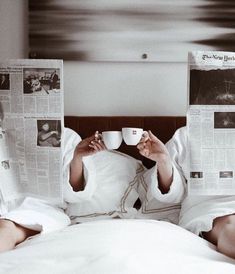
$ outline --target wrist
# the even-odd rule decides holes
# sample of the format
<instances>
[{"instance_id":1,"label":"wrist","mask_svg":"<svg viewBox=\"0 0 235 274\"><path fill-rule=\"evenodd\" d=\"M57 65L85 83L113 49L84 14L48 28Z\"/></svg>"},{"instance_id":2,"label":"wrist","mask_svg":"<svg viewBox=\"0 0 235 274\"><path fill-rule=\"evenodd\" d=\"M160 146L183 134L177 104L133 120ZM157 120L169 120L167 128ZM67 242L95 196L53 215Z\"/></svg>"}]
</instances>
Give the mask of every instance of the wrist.
<instances>
[{"instance_id":1,"label":"wrist","mask_svg":"<svg viewBox=\"0 0 235 274\"><path fill-rule=\"evenodd\" d=\"M80 159L80 161L83 157L83 154L81 153L81 149L77 146L74 151L73 155L73 159Z\"/></svg>"},{"instance_id":2,"label":"wrist","mask_svg":"<svg viewBox=\"0 0 235 274\"><path fill-rule=\"evenodd\" d=\"M157 163L158 166L163 166L168 165L170 164L171 166L171 159L168 153L160 153L162 154L157 154L154 158L153 160Z\"/></svg>"},{"instance_id":3,"label":"wrist","mask_svg":"<svg viewBox=\"0 0 235 274\"><path fill-rule=\"evenodd\" d=\"M82 162L82 157L83 159L82 155L78 154L79 153L74 153L71 163L76 164Z\"/></svg>"},{"instance_id":4,"label":"wrist","mask_svg":"<svg viewBox=\"0 0 235 274\"><path fill-rule=\"evenodd\" d=\"M164 194L169 192L170 187L173 180L173 168L171 160L169 155L165 154L163 158L162 156L161 159L158 159L157 164L157 172L159 187L160 191Z\"/></svg>"}]
</instances>

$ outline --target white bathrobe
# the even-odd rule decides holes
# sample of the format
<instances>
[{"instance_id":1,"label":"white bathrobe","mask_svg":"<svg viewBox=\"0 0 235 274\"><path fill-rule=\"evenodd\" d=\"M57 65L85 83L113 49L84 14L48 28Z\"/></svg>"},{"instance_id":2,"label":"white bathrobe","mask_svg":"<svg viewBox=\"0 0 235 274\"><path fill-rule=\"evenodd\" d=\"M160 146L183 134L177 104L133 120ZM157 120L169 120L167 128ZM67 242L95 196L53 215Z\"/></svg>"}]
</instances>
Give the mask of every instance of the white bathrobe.
<instances>
[{"instance_id":1,"label":"white bathrobe","mask_svg":"<svg viewBox=\"0 0 235 274\"><path fill-rule=\"evenodd\" d=\"M69 216L64 212L67 206L66 199L62 204L54 205L51 204L42 200L30 197L26 197L25 199L19 199L10 201L6 203L1 198L0 203L0 219L6 219L11 220L20 225L37 231L45 232L49 232L61 229L71 224ZM62 145L63 147L63 163L64 185L64 192L68 195L73 195L73 192L68 180L69 176L69 163L72 159L74 150L76 146L81 140L80 136L70 129L66 128L64 131L64 136Z\"/></svg>"},{"instance_id":2,"label":"white bathrobe","mask_svg":"<svg viewBox=\"0 0 235 274\"><path fill-rule=\"evenodd\" d=\"M118 217L129 218L139 218L163 220L178 223L179 211L180 213L179 223L181 226L197 234L203 231L209 231L212 227L213 219L217 217L235 213L235 196L214 196L202 197L198 196L192 197L187 197L186 188L186 177L187 172L186 151L186 145L187 137L185 128L178 129L172 138L166 145L172 158L173 170L174 172L173 181L169 192L163 195L158 188L157 169L157 165L151 169L145 170L137 176L136 182L133 186L141 199L142 205L138 211L133 208L133 214ZM7 204L0 202L0 212L1 218L9 219L23 226L42 232L48 232L61 229L72 223L69 217L69 206L77 202L81 204L82 198L86 193L84 191L74 192L69 183L69 165L72 158L75 147L81 140L80 136L70 129L65 129L64 134L63 153L64 195L65 201L62 205L53 206L41 200L28 197L21 201L13 201ZM182 201L182 207L180 212L180 205Z\"/></svg>"},{"instance_id":3,"label":"white bathrobe","mask_svg":"<svg viewBox=\"0 0 235 274\"><path fill-rule=\"evenodd\" d=\"M64 203L57 205L53 205L39 199L28 197L22 200L17 200L5 203L0 199L0 218L11 220L20 225L37 231L48 232L64 228L72 223L74 223L106 218L112 218L116 217L123 218L148 218L163 219L174 223L178 222L179 205L171 205L159 204L156 200L148 198L153 197L151 190L157 191L157 175L156 167L150 170L146 170L143 166L141 162L131 157L115 152L104 151L88 157L84 157L83 161L86 184L84 191L74 192L69 182L70 167L70 163L73 157L75 147L81 140L80 136L70 129L65 129L63 141L63 169ZM137 191L141 192L141 199L144 204L138 212L133 206L139 195ZM119 192L123 191L124 187L124 195L120 202L115 203ZM87 173L87 168L90 168L88 176ZM93 207L95 209L91 215Z\"/></svg>"},{"instance_id":4,"label":"white bathrobe","mask_svg":"<svg viewBox=\"0 0 235 274\"><path fill-rule=\"evenodd\" d=\"M187 140L187 132L185 127L184 127L177 130L171 140L166 145L171 156L174 168L174 175L172 184L169 193L162 195L159 190L155 192L155 198L160 201L171 203L180 201L182 202L179 220L179 225L198 235L203 231L210 231L213 225L213 221L216 217L223 216L235 213L235 196L187 196L186 186L188 170L186 158L187 146L186 148Z\"/></svg>"}]
</instances>

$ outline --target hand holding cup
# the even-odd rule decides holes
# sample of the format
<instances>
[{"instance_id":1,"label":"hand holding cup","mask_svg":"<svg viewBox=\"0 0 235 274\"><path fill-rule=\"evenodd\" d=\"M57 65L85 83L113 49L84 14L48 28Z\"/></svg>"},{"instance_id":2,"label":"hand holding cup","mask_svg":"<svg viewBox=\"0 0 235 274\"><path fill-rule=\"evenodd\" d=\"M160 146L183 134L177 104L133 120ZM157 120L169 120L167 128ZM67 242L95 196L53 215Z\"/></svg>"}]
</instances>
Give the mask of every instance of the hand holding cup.
<instances>
[{"instance_id":1,"label":"hand holding cup","mask_svg":"<svg viewBox=\"0 0 235 274\"><path fill-rule=\"evenodd\" d=\"M139 148L139 153L145 157L157 162L157 163L161 163L166 161L170 161L170 158L169 153L165 145L150 131L149 131L145 133L137 146L138 150Z\"/></svg>"}]
</instances>

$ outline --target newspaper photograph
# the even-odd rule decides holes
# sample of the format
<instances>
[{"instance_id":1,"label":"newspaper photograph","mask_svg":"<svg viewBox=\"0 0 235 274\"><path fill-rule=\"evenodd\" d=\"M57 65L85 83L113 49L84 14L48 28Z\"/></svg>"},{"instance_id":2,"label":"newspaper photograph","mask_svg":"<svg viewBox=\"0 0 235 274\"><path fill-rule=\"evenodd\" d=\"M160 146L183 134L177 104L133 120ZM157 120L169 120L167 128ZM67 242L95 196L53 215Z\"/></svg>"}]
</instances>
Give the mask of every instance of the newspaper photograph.
<instances>
[{"instance_id":1,"label":"newspaper photograph","mask_svg":"<svg viewBox=\"0 0 235 274\"><path fill-rule=\"evenodd\" d=\"M189 103L187 115L188 146L189 150L188 159L189 166L188 183L188 195L235 195L235 53L231 52L189 52L188 69L188 101Z\"/></svg>"},{"instance_id":2,"label":"newspaper photograph","mask_svg":"<svg viewBox=\"0 0 235 274\"><path fill-rule=\"evenodd\" d=\"M0 184L3 200L8 201L27 196L36 197L54 203L62 202L62 159L61 138L64 125L63 94L63 64L62 60L25 60L12 60L0 63L0 175L1 177Z\"/></svg>"}]
</instances>

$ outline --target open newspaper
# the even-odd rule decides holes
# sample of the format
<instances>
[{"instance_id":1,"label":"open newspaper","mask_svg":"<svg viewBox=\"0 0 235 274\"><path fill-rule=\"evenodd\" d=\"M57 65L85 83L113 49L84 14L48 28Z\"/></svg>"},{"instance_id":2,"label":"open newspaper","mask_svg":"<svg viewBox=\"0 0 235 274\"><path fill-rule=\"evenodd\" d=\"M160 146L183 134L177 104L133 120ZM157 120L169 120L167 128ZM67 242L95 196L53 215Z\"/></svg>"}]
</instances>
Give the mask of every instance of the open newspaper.
<instances>
[{"instance_id":1,"label":"open newspaper","mask_svg":"<svg viewBox=\"0 0 235 274\"><path fill-rule=\"evenodd\" d=\"M189 58L188 62L189 68L189 79L188 96L189 106L187 116L187 121L189 156L188 193L195 195L235 195L235 53L231 52L214 52L195 52L189 53Z\"/></svg>"},{"instance_id":2,"label":"open newspaper","mask_svg":"<svg viewBox=\"0 0 235 274\"><path fill-rule=\"evenodd\" d=\"M64 125L63 120L64 115L63 110L63 64L61 60L30 60L12 60L0 63L0 189L2 197L5 201L8 201L26 196L31 196L47 200L53 203L61 202L62 198L62 161L61 140L62 130Z\"/></svg>"}]
</instances>

